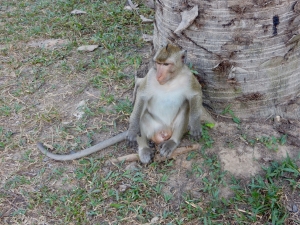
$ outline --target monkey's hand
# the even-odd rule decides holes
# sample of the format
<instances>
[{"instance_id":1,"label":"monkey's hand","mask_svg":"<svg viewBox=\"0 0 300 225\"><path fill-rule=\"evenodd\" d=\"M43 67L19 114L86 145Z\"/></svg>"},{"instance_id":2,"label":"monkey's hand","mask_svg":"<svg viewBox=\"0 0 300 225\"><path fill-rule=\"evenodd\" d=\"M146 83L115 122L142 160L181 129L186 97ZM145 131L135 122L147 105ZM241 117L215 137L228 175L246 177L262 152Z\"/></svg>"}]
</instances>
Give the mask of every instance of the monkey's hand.
<instances>
[{"instance_id":1,"label":"monkey's hand","mask_svg":"<svg viewBox=\"0 0 300 225\"><path fill-rule=\"evenodd\" d=\"M133 147L137 145L137 140L136 142L137 136L138 134L140 137L140 130L138 129L132 128L134 127L129 127L128 131L127 132L127 136L126 138L130 147Z\"/></svg>"},{"instance_id":2,"label":"monkey's hand","mask_svg":"<svg viewBox=\"0 0 300 225\"><path fill-rule=\"evenodd\" d=\"M164 142L163 142L161 146L160 153L161 156L165 157L169 157L176 148L178 145L177 143L172 140L168 140Z\"/></svg>"},{"instance_id":3,"label":"monkey's hand","mask_svg":"<svg viewBox=\"0 0 300 225\"><path fill-rule=\"evenodd\" d=\"M199 126L193 127L190 128L190 135L195 139L200 139L201 137L202 132L202 128L201 123Z\"/></svg>"}]
</instances>

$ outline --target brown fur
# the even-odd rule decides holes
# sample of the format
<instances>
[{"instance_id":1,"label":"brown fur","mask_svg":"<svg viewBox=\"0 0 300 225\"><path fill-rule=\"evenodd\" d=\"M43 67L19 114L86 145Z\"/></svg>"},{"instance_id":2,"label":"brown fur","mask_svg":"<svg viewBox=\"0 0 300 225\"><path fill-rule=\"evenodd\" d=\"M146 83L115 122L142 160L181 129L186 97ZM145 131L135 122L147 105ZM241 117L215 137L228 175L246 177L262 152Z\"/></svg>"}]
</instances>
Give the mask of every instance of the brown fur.
<instances>
[{"instance_id":1,"label":"brown fur","mask_svg":"<svg viewBox=\"0 0 300 225\"><path fill-rule=\"evenodd\" d=\"M163 48L161 50L155 57L154 60L159 63L167 62L166 61L166 60L176 53L180 51L181 51L180 47L179 47L175 45L169 44L167 45Z\"/></svg>"}]
</instances>

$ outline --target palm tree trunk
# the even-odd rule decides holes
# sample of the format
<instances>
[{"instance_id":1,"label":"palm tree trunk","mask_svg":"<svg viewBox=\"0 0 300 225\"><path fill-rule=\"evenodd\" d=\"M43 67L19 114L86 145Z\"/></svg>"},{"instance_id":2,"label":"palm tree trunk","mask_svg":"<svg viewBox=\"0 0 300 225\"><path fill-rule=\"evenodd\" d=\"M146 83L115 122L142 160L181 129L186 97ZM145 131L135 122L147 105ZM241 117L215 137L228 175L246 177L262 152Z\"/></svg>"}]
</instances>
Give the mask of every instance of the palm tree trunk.
<instances>
[{"instance_id":1,"label":"palm tree trunk","mask_svg":"<svg viewBox=\"0 0 300 225\"><path fill-rule=\"evenodd\" d=\"M242 118L266 118L277 115L290 119L300 119L300 99L298 99L300 84L300 1L278 0L251 0L247 1L239 0L156 0L155 4L156 18L154 33L154 43L155 49L169 41L177 44L188 51L188 63L192 63L194 67L199 73L204 95L204 103L210 106L215 112L220 113L229 105L236 115ZM194 6L198 6L198 15L189 27L182 31L174 32L182 20L182 12L191 10Z\"/></svg>"}]
</instances>

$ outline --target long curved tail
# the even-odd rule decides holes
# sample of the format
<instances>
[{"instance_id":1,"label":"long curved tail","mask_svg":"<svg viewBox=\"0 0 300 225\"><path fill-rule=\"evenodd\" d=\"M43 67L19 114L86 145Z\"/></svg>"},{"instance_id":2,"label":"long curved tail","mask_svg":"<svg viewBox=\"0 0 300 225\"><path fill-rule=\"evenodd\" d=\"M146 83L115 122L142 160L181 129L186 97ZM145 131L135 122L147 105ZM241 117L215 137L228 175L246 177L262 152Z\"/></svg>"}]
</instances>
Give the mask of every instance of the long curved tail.
<instances>
[{"instance_id":1,"label":"long curved tail","mask_svg":"<svg viewBox=\"0 0 300 225\"><path fill-rule=\"evenodd\" d=\"M73 154L62 155L54 154L46 150L42 143L38 142L37 145L38 149L43 153L50 158L55 159L53 160L64 161L78 159L96 152L122 141L126 139L127 133L127 131L125 131L113 137L103 141L93 146L75 153Z\"/></svg>"}]
</instances>

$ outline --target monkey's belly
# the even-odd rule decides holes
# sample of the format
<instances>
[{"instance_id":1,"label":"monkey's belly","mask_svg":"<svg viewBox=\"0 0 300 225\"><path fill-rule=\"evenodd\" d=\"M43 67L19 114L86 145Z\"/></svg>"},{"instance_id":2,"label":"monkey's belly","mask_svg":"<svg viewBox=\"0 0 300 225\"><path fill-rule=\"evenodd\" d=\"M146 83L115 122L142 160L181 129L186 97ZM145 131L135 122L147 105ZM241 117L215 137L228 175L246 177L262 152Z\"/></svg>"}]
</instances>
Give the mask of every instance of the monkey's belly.
<instances>
[{"instance_id":1,"label":"monkey's belly","mask_svg":"<svg viewBox=\"0 0 300 225\"><path fill-rule=\"evenodd\" d=\"M159 144L169 139L170 139L170 138L172 135L172 130L170 129L166 129L156 132L152 138L152 140L155 144Z\"/></svg>"},{"instance_id":2,"label":"monkey's belly","mask_svg":"<svg viewBox=\"0 0 300 225\"><path fill-rule=\"evenodd\" d=\"M156 94L160 96L153 96L153 98L151 101L151 106L148 110L151 115L155 118L156 121L160 121L160 123L167 126L171 126L178 115L178 112L183 109L181 108L185 105L184 104L183 94L179 93L172 94L172 92L170 93L159 93L159 92Z\"/></svg>"}]
</instances>

